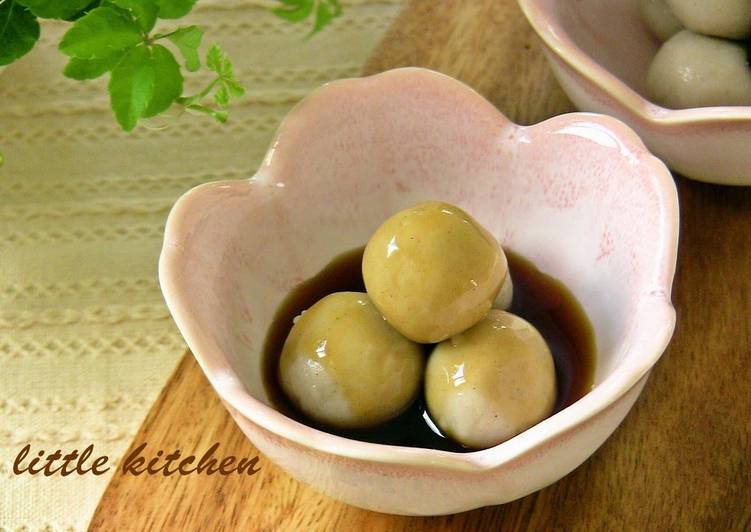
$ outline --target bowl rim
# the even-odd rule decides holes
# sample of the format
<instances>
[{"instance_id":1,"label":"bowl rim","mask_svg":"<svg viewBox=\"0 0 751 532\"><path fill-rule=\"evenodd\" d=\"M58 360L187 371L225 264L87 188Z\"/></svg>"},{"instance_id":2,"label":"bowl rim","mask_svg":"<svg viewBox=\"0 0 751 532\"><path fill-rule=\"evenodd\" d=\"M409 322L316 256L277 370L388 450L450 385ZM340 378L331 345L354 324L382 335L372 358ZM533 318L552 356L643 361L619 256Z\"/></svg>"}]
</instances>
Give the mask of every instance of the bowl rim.
<instances>
[{"instance_id":1,"label":"bowl rim","mask_svg":"<svg viewBox=\"0 0 751 532\"><path fill-rule=\"evenodd\" d=\"M676 109L665 108L645 98L623 81L597 62L585 52L571 39L555 17L544 8L544 0L518 0L518 4L532 27L545 44L558 58L583 77L613 98L617 104L639 119L661 125L682 125L709 122L731 123L736 122L751 122L751 106L717 106Z\"/></svg>"},{"instance_id":2,"label":"bowl rim","mask_svg":"<svg viewBox=\"0 0 751 532\"><path fill-rule=\"evenodd\" d=\"M638 295L636 304L642 317L635 321L623 341L627 348L618 367L599 384L575 403L505 442L487 449L463 453L371 443L353 440L318 430L291 419L250 394L226 361L226 357L217 346L191 327L190 310L181 297L181 290L175 280L186 253L181 239L190 232L183 230L191 224L190 205L195 196L212 187L235 187L247 189L252 184L276 186L268 181L268 169L265 161L251 178L203 184L188 191L175 203L166 222L164 242L159 261L159 280L166 303L188 346L215 390L230 409L266 431L300 446L323 453L366 462L470 472L480 472L499 467L541 448L563 435L576 430L612 406L643 378L662 355L673 334L676 314L670 298L677 257L679 207L675 184L667 167L648 151L637 134L617 118L591 113L571 113L556 116L533 126L517 126L496 109L494 110L512 127L536 127L550 121L568 121L583 118L609 128L641 151L643 163L649 166L649 184L659 198L662 211L660 232L663 243L657 267L660 273L656 288ZM377 78L416 73L439 77L463 85L467 91L476 91L448 76L424 68L407 67L391 70L363 78L347 78L328 83L316 89L290 110L281 123L264 160L268 161L282 132L296 109L321 91ZM633 358L637 362L625 364Z\"/></svg>"}]
</instances>

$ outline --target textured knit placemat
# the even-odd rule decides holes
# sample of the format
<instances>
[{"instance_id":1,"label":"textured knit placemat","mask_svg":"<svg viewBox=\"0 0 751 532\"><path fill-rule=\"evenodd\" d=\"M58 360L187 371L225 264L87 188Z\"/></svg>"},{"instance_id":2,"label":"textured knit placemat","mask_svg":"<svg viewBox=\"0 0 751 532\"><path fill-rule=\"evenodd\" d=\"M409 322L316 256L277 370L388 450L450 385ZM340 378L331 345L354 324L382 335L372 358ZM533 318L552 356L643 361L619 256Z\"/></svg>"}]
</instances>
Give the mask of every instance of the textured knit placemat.
<instances>
[{"instance_id":1,"label":"textured knit placemat","mask_svg":"<svg viewBox=\"0 0 751 532\"><path fill-rule=\"evenodd\" d=\"M162 300L157 278L157 262L165 219L174 200L190 187L206 181L249 177L259 163L275 129L288 109L313 88L331 79L358 75L361 65L396 14L400 0L343 2L345 13L311 41L302 40L308 28L281 20L268 13L269 2L203 0L183 24L194 22L206 29L205 44L220 42L233 60L237 74L249 90L231 109L230 122L222 126L205 117L171 115L157 119L128 135L119 130L109 109L104 79L86 83L71 82L60 75L65 58L55 49L63 25L45 23L41 43L30 55L0 73L0 149L7 159L0 171L0 530L77 530L85 528L110 476L13 476L12 460L27 442L33 450L80 449L94 443L96 453L118 460L185 347ZM196 74L187 89L206 83L207 74Z\"/></svg>"}]
</instances>

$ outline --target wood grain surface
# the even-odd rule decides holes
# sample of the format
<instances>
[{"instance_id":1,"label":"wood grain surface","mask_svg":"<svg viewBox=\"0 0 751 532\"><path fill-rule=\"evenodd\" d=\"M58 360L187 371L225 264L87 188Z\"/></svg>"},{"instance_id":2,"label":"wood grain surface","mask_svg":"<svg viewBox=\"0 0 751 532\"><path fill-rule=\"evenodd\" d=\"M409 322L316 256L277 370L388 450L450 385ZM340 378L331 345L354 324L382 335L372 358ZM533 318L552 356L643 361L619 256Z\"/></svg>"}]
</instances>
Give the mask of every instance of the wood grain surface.
<instances>
[{"instance_id":1,"label":"wood grain surface","mask_svg":"<svg viewBox=\"0 0 751 532\"><path fill-rule=\"evenodd\" d=\"M443 531L458 530L751 530L751 316L751 190L707 185L677 178L682 211L679 265L673 293L679 319L673 342L655 369L639 401L619 429L590 460L556 484L513 503L445 517L415 518L385 515L354 508L332 500L294 480L261 456L256 476L207 476L115 475L99 505L91 525L93 530L344 530ZM408 65L426 66L450 74L473 86L516 122L531 123L572 109L542 57L541 47L513 0L447 1L420 0L409 3L367 65L367 73ZM258 454L233 423L190 354L186 355L149 414L131 446L148 442L147 456L160 449L201 455L213 442L220 442L219 456L253 457Z\"/></svg>"}]
</instances>

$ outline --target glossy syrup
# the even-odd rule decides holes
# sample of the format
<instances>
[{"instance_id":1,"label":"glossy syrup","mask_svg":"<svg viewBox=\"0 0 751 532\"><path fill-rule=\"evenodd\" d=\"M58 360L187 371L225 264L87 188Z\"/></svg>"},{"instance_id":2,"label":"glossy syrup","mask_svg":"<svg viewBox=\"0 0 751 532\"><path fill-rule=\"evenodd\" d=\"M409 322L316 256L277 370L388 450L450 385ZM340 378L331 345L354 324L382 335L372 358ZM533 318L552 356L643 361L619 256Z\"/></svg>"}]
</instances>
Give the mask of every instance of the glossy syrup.
<instances>
[{"instance_id":1,"label":"glossy syrup","mask_svg":"<svg viewBox=\"0 0 751 532\"><path fill-rule=\"evenodd\" d=\"M440 434L431 423L422 395L399 417L383 425L366 430L344 430L325 427L308 419L293 407L281 390L278 377L279 360L284 342L292 326L294 318L326 295L340 291L365 291L361 270L363 248L358 248L337 257L315 276L296 287L285 299L276 313L265 341L262 363L265 386L273 405L283 413L312 427L345 437L375 443L437 449L458 452L470 451ZM534 325L546 340L555 360L558 385L558 395L553 414L578 400L592 388L595 365L595 342L592 327L581 306L570 291L559 281L539 271L531 262L512 252L505 250L514 286L514 299L510 311L522 317ZM425 352L427 357L433 346L425 346Z\"/></svg>"}]
</instances>

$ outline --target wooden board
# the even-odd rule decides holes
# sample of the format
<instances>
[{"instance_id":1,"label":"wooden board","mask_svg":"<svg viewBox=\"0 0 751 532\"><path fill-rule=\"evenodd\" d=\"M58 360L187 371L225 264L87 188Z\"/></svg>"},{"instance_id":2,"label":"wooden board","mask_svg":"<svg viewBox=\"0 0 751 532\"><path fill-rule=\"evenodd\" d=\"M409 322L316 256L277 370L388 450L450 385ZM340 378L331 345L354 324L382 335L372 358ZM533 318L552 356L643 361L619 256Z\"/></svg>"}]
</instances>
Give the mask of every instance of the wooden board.
<instances>
[{"instance_id":1,"label":"wooden board","mask_svg":"<svg viewBox=\"0 0 751 532\"><path fill-rule=\"evenodd\" d=\"M632 412L610 440L585 464L553 486L515 502L446 517L412 518L367 512L332 500L295 481L261 456L259 473L249 478L235 475L139 476L115 474L91 522L94 530L387 530L416 532L422 530L750 530L751 524L751 381L749 373L751 354L751 189L716 187L678 178L682 213L679 266L673 294L679 317L675 336ZM367 73L405 65L425 66L445 72L472 85L515 121L528 124L573 109L554 81L539 45L513 0L446 1L422 0L409 3L367 65ZM135 446L148 441L148 448L203 453L214 441L222 444L217 454L250 457L258 454L230 419L192 357L187 353L133 440Z\"/></svg>"}]
</instances>

